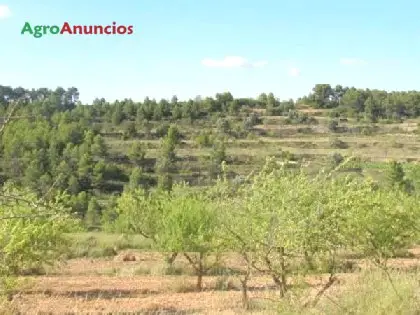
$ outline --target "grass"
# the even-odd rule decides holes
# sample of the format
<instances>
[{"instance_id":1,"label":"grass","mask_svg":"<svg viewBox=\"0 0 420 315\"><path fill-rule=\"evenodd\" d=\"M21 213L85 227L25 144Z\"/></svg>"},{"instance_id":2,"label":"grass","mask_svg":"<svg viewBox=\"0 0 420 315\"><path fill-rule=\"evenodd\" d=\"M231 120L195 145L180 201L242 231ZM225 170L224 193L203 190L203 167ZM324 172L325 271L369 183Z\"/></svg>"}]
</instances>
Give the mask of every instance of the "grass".
<instances>
[{"instance_id":1,"label":"grass","mask_svg":"<svg viewBox=\"0 0 420 315\"><path fill-rule=\"evenodd\" d=\"M88 233L75 233L67 235L72 241L72 245L67 256L68 259L73 258L85 257L94 258L115 256L120 250L129 249L145 250L150 248L150 241L139 235L130 236L118 234L114 234L98 232L90 232Z\"/></svg>"},{"instance_id":2,"label":"grass","mask_svg":"<svg viewBox=\"0 0 420 315\"><path fill-rule=\"evenodd\" d=\"M313 297L318 291L313 290L312 294L312 299L308 299L308 291L294 292L290 292L284 299L280 300L272 296L264 299L255 299L251 301L250 313L265 315L267 314L290 315L340 315L344 314L359 315L416 315L420 314L420 301L419 276L417 273L415 276L404 273L391 273L392 282L383 272L375 271L376 272L363 273L348 280L345 284L338 287L333 287L324 293L317 302ZM305 302L309 302L307 306L304 306Z\"/></svg>"},{"instance_id":3,"label":"grass","mask_svg":"<svg viewBox=\"0 0 420 315\"><path fill-rule=\"evenodd\" d=\"M392 273L392 283L383 273L378 271L364 274L350 283L343 291L337 294L337 296L330 299L324 299L323 303L317 308L322 314L342 314L344 313L358 315L399 314L419 314L420 306L420 294L417 273L415 276L404 273Z\"/></svg>"}]
</instances>

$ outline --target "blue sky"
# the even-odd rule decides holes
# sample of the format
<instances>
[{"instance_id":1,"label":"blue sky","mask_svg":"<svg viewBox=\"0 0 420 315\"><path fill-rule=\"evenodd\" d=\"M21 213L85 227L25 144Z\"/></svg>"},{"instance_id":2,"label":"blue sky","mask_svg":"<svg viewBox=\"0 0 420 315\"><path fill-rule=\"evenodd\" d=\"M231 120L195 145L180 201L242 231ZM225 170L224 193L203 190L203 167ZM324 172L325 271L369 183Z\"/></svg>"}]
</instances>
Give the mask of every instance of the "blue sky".
<instances>
[{"instance_id":1,"label":"blue sky","mask_svg":"<svg viewBox=\"0 0 420 315\"><path fill-rule=\"evenodd\" d=\"M210 96L218 92L229 91L236 97L255 97L262 92L272 92L282 99L294 98L308 94L316 82L392 90L409 90L419 88L420 64L420 1L355 0L351 1L303 0L122 0L117 1L93 0L54 1L50 0L0 0L0 84L30 88L47 87L51 88L76 86L83 102L90 102L96 97L103 97L110 101L125 98L141 100L146 96L157 98L169 98L175 94L181 99L192 98L197 95ZM114 21L121 25L134 25L134 34L127 36L45 36L39 39L19 34L26 20L33 25L61 25L66 21L72 24L95 25L110 25Z\"/></svg>"}]
</instances>

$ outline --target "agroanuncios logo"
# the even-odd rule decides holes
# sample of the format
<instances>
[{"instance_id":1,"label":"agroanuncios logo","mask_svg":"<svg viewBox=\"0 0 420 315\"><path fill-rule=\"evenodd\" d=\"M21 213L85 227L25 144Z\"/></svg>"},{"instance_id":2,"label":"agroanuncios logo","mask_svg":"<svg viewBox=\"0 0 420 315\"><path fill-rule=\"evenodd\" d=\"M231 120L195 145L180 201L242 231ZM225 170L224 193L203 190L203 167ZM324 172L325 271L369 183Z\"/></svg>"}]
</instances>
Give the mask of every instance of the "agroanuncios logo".
<instances>
[{"instance_id":1,"label":"agroanuncios logo","mask_svg":"<svg viewBox=\"0 0 420 315\"><path fill-rule=\"evenodd\" d=\"M61 26L55 25L38 25L32 26L29 22L25 22L25 23L21 31L21 35L29 34L36 38L40 38L45 35L66 35L64 34L73 35L130 35L134 33L133 26L117 25L117 23L113 21L112 25L71 25L67 22L64 22Z\"/></svg>"}]
</instances>

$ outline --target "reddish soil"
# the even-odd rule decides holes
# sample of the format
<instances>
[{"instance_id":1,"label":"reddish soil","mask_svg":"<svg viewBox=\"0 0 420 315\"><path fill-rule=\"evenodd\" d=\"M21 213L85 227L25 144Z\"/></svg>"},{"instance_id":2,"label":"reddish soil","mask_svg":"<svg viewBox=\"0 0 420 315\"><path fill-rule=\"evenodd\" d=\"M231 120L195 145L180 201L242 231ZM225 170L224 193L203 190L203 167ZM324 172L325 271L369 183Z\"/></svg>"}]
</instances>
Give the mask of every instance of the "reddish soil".
<instances>
[{"instance_id":1,"label":"reddish soil","mask_svg":"<svg viewBox=\"0 0 420 315\"><path fill-rule=\"evenodd\" d=\"M210 276L204 278L204 291L195 293L195 286L196 278L191 275L135 275L148 270L153 270L162 265L162 255L154 253L136 253L136 261L124 262L122 258L125 252L112 259L79 259L71 260L61 266L49 275L29 278L30 285L22 289L20 293L14 295L11 307L25 314L33 314L46 313L52 314L75 313L98 313L102 312L111 313L150 311L155 310L166 311L165 314L190 314L194 313L205 314L241 314L241 294L237 277L231 277L227 282L227 290L215 289L220 277ZM272 299L278 294L273 288L271 279L267 277L253 277L249 284L250 288L250 298L255 299ZM420 266L418 258L390 260L390 265L394 267L409 268ZM326 282L326 277L313 276L304 279L312 288L310 295L319 290L320 286ZM334 285L336 289L341 286L350 278L355 276L351 274L343 274L338 277L340 281ZM233 256L226 259L229 264L236 264L235 268L242 269ZM185 269L186 263L180 256L176 263ZM420 255L420 247L412 250L413 254ZM360 261L360 266L364 267L368 266L367 262Z\"/></svg>"}]
</instances>

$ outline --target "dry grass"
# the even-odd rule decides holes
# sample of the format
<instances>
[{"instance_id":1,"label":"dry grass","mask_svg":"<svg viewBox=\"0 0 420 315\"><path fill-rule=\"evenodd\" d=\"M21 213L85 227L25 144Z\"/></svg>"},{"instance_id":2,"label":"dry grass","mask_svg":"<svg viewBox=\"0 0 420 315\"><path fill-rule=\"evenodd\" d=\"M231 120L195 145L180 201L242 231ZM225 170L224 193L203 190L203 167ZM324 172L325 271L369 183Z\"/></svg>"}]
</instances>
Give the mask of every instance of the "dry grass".
<instances>
[{"instance_id":1,"label":"dry grass","mask_svg":"<svg viewBox=\"0 0 420 315\"><path fill-rule=\"evenodd\" d=\"M73 259L58 267L54 275L27 278L31 283L15 295L11 303L4 304L3 309L9 309L14 313L20 312L26 314L51 313L49 314L100 312L113 313L128 312L148 314L242 314L240 285L237 273L244 267L237 255L231 254L225 255L223 262L231 268L231 273L209 276L204 277L204 289L201 293L195 290L196 279L186 261L181 257L177 258L173 266L169 266L165 263L163 254L127 250L112 258L84 259ZM389 266L410 271L410 274L401 271L393 276L397 288L405 296L402 303L395 299L395 292L390 289L388 280L377 275L378 271L369 273L368 277L376 274L375 278L368 278L379 290L367 286L366 275L362 273L340 274L337 281L316 306L302 309L303 302L311 300L327 281L326 275L308 276L300 282L293 281L296 285L300 283L281 303L269 277L256 275L249 282L252 314L337 314L344 311L335 304L340 303L341 307L356 308L356 314L364 314L359 304L370 310L367 314L384 314L386 313L372 313L372 309L380 309L380 303L387 303L385 297L395 304L392 312L387 314L415 314L410 312L418 301L413 296L418 275L415 270L420 266L418 256L414 258L392 259ZM136 261L125 261L121 258L128 253L135 255ZM366 262L359 259L359 265L366 269L372 267ZM398 307L407 309L406 313L397 313ZM413 255L419 255L417 248L412 250ZM360 292L369 292L370 295L364 295Z\"/></svg>"}]
</instances>

